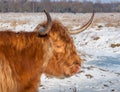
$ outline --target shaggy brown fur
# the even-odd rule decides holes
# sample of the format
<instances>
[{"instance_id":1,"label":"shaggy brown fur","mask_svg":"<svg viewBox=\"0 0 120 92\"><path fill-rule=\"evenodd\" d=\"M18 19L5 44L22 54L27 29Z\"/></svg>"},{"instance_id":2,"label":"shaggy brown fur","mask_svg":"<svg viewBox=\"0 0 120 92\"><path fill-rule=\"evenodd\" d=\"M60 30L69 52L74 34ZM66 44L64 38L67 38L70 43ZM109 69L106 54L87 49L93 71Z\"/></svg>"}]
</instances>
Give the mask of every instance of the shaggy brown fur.
<instances>
[{"instance_id":1,"label":"shaggy brown fur","mask_svg":"<svg viewBox=\"0 0 120 92\"><path fill-rule=\"evenodd\" d=\"M21 32L17 33L10 31L6 31L0 32L0 92L37 92L40 80L40 77L43 72L48 75L53 76L60 77L58 78L68 77L78 72L82 61L77 54L74 44L72 39L67 32L67 30L61 23L57 21L53 21L52 27L50 31L47 35L43 36L39 36L37 32ZM42 24L45 26L45 23Z\"/></svg>"}]
</instances>

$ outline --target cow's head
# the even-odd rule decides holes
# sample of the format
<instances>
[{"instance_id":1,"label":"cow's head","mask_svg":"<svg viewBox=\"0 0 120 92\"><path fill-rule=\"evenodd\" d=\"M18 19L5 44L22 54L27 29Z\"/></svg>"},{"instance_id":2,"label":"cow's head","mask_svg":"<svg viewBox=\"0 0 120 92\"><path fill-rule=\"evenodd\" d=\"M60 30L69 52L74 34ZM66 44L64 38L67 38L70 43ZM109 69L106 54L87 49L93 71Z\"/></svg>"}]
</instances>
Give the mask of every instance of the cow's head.
<instances>
[{"instance_id":1,"label":"cow's head","mask_svg":"<svg viewBox=\"0 0 120 92\"><path fill-rule=\"evenodd\" d=\"M40 24L36 27L34 31L36 31L40 34L39 35L44 37L45 36L49 36L52 41L53 52L52 59L51 57L46 67L45 66L45 70L44 73L48 75L55 76L60 78L72 76L72 75L77 73L80 69L81 64L82 60L78 55L74 44L73 41L73 40L70 36L70 34L75 34L80 32L86 29L91 23L93 19L94 15L94 12L93 14L89 21L82 27L78 30L73 31L69 31L66 27L59 22L60 21L54 20L52 22L52 20L48 12L44 11L46 13L47 17L47 22L45 22L41 24Z\"/></svg>"}]
</instances>

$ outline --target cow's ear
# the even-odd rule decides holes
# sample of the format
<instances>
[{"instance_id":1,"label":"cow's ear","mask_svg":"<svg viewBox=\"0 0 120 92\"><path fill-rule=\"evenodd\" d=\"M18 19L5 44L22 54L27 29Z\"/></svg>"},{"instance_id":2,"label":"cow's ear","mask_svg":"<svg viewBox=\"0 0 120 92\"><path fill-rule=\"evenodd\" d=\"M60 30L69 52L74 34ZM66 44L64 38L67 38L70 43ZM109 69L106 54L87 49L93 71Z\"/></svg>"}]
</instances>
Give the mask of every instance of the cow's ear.
<instances>
[{"instance_id":1,"label":"cow's ear","mask_svg":"<svg viewBox=\"0 0 120 92\"><path fill-rule=\"evenodd\" d=\"M42 26L38 31L40 33L42 33L45 29L46 28Z\"/></svg>"},{"instance_id":2,"label":"cow's ear","mask_svg":"<svg viewBox=\"0 0 120 92\"><path fill-rule=\"evenodd\" d=\"M43 37L47 36L49 32L43 35L39 34L41 33L45 30L45 26L44 28L43 26L38 29L40 30L37 30L38 34L39 37Z\"/></svg>"},{"instance_id":3,"label":"cow's ear","mask_svg":"<svg viewBox=\"0 0 120 92\"><path fill-rule=\"evenodd\" d=\"M50 15L45 9L44 11L47 17L47 22L45 26L41 26L40 29L38 28L39 30L38 31L39 35L43 36L49 33L50 30L52 26L52 20ZM35 30L37 28L36 26ZM39 23L38 27L39 25L40 25Z\"/></svg>"}]
</instances>

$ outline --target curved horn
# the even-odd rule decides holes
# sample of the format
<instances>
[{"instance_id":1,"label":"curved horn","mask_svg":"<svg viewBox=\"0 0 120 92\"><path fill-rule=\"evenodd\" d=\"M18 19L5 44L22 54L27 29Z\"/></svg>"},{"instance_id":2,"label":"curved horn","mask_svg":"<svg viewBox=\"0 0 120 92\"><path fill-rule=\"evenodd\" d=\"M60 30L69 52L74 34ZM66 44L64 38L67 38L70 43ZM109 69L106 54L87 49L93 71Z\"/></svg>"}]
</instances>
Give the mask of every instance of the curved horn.
<instances>
[{"instance_id":1,"label":"curved horn","mask_svg":"<svg viewBox=\"0 0 120 92\"><path fill-rule=\"evenodd\" d=\"M94 9L91 17L87 23L80 28L76 30L69 30L69 33L72 34L77 34L83 31L89 27L93 20L94 16Z\"/></svg>"},{"instance_id":2,"label":"curved horn","mask_svg":"<svg viewBox=\"0 0 120 92\"><path fill-rule=\"evenodd\" d=\"M52 24L52 20L50 15L45 9L44 12L46 14L47 18L47 23L45 27L42 26L39 30L38 33L41 35L45 35L50 31ZM37 28L36 26L35 30ZM39 26L39 25L38 24L38 26Z\"/></svg>"}]
</instances>

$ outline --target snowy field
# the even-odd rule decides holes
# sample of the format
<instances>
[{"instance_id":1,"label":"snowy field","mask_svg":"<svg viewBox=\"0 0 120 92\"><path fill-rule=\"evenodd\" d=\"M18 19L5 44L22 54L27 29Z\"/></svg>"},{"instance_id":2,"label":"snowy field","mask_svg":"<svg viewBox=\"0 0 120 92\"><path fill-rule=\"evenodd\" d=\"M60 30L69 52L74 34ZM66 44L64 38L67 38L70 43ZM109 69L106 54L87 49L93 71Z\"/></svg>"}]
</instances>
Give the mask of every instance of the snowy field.
<instances>
[{"instance_id":1,"label":"snowy field","mask_svg":"<svg viewBox=\"0 0 120 92\"><path fill-rule=\"evenodd\" d=\"M69 78L64 79L48 78L44 75L42 75L41 82L39 89L40 92L120 92L120 13L96 13L95 16L93 23L87 30L81 33L76 35L72 35L75 45L77 49L78 53L84 61L80 72L77 74ZM0 30L9 29L16 31L16 32L21 31L33 31L37 24L47 19L43 13L30 14L32 13L3 13L5 14L0 14ZM66 26L70 29L74 29L78 28L83 24L87 22L91 15L90 13L83 13L79 14L79 13L74 14L70 13L62 13L64 14L58 13L52 13L51 15L53 19L57 19L59 20Z\"/></svg>"}]
</instances>

